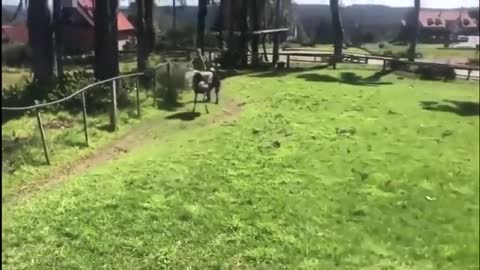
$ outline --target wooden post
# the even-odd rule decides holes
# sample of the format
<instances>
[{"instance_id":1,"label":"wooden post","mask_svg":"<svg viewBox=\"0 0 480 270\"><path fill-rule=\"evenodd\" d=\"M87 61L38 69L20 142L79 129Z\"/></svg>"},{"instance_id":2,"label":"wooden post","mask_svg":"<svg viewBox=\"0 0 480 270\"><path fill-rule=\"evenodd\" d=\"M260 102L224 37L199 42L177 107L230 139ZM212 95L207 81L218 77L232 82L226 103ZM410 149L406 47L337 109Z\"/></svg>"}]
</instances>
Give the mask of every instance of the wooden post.
<instances>
[{"instance_id":1,"label":"wooden post","mask_svg":"<svg viewBox=\"0 0 480 270\"><path fill-rule=\"evenodd\" d=\"M135 79L135 87L136 93L137 109L137 115L140 119L141 115L140 103L139 92L139 86L138 79L139 78Z\"/></svg>"},{"instance_id":2,"label":"wooden post","mask_svg":"<svg viewBox=\"0 0 480 270\"><path fill-rule=\"evenodd\" d=\"M155 68L154 73L154 77L153 94L153 107L156 107L157 97L157 71Z\"/></svg>"},{"instance_id":3,"label":"wooden post","mask_svg":"<svg viewBox=\"0 0 480 270\"><path fill-rule=\"evenodd\" d=\"M287 68L290 68L290 55L287 55Z\"/></svg>"},{"instance_id":4,"label":"wooden post","mask_svg":"<svg viewBox=\"0 0 480 270\"><path fill-rule=\"evenodd\" d=\"M314 56L314 63L316 63L316 56Z\"/></svg>"},{"instance_id":5,"label":"wooden post","mask_svg":"<svg viewBox=\"0 0 480 270\"><path fill-rule=\"evenodd\" d=\"M46 137L39 109L36 109L37 122L38 124L41 136L43 147L45 157L47 165L51 165L49 156L48 149L46 141ZM38 105L40 103L37 101L34 102Z\"/></svg>"},{"instance_id":6,"label":"wooden post","mask_svg":"<svg viewBox=\"0 0 480 270\"><path fill-rule=\"evenodd\" d=\"M387 60L385 59L384 58L383 63L382 71L385 71L386 70L386 66Z\"/></svg>"},{"instance_id":7,"label":"wooden post","mask_svg":"<svg viewBox=\"0 0 480 270\"><path fill-rule=\"evenodd\" d=\"M88 128L87 121L87 116L86 103L85 92L82 92L81 94L83 110L83 115L84 131L85 139L87 147L89 146Z\"/></svg>"},{"instance_id":8,"label":"wooden post","mask_svg":"<svg viewBox=\"0 0 480 270\"><path fill-rule=\"evenodd\" d=\"M167 64L167 91L170 95L171 87L171 66L169 61Z\"/></svg>"},{"instance_id":9,"label":"wooden post","mask_svg":"<svg viewBox=\"0 0 480 270\"><path fill-rule=\"evenodd\" d=\"M471 73L472 70L470 68L468 71L467 80L469 80Z\"/></svg>"},{"instance_id":10,"label":"wooden post","mask_svg":"<svg viewBox=\"0 0 480 270\"><path fill-rule=\"evenodd\" d=\"M117 129L117 111L116 84L116 80L113 80L112 83L112 91L111 95L112 99L112 104L110 119L110 124L112 131L116 131Z\"/></svg>"}]
</instances>

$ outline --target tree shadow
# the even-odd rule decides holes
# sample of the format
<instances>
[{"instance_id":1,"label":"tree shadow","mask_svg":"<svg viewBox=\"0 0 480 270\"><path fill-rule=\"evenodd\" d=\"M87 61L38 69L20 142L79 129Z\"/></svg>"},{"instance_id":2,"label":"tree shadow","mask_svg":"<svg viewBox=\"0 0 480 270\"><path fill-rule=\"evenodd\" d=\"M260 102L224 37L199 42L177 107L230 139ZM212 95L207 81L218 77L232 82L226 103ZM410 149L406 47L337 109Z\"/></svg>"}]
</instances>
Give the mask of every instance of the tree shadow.
<instances>
[{"instance_id":1,"label":"tree shadow","mask_svg":"<svg viewBox=\"0 0 480 270\"><path fill-rule=\"evenodd\" d=\"M391 82L383 82L379 80L383 77L390 72L378 72L368 77L364 78L358 75L353 72L341 72L339 78L329 75L313 73L301 74L296 77L307 81L318 82L335 82L348 84L352 85L367 86L390 85L393 83Z\"/></svg>"},{"instance_id":2,"label":"tree shadow","mask_svg":"<svg viewBox=\"0 0 480 270\"><path fill-rule=\"evenodd\" d=\"M282 77L292 73L296 73L314 70L319 70L324 69L329 67L331 65L319 65L321 66L305 67L300 67L290 68L271 70L264 72L250 75L250 77L260 78L273 77Z\"/></svg>"},{"instance_id":3,"label":"tree shadow","mask_svg":"<svg viewBox=\"0 0 480 270\"><path fill-rule=\"evenodd\" d=\"M165 119L170 120L175 120L190 121L194 120L201 115L199 112L179 112L165 117Z\"/></svg>"},{"instance_id":4,"label":"tree shadow","mask_svg":"<svg viewBox=\"0 0 480 270\"><path fill-rule=\"evenodd\" d=\"M480 104L477 102L463 101L443 100L443 102L431 101L422 101L420 104L424 110L433 111L447 112L454 113L460 116L480 116Z\"/></svg>"}]
</instances>

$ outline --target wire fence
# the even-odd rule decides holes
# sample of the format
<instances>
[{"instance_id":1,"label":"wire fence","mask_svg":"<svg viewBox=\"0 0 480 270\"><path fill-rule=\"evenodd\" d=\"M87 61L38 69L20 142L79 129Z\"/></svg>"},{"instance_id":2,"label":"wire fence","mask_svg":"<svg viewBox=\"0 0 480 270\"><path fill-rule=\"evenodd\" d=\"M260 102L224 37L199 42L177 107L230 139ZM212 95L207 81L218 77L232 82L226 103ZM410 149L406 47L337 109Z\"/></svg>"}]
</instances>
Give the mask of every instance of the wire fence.
<instances>
[{"instance_id":1,"label":"wire fence","mask_svg":"<svg viewBox=\"0 0 480 270\"><path fill-rule=\"evenodd\" d=\"M134 79L134 85L136 105L136 113L137 117L141 118L141 105L139 89L139 84L142 79L145 81L150 74L147 72L137 72L110 78L105 80L99 81L82 88L66 97L56 100L50 102L42 103L36 100L34 105L22 107L2 107L2 111L15 111L34 112L36 115L36 120L38 127L45 159L47 164L51 164L49 149L47 143L47 138L45 130L45 125L41 113L41 111L76 98L80 98L81 101L82 111L83 128L85 143L87 147L90 145L90 141L88 127L87 104L85 96L86 92L94 89L100 86L104 86L110 84L110 94L106 98L110 99L109 114L110 122L109 124L110 130L115 131L118 129L118 122L117 89L121 80ZM154 102L157 98L157 74L160 69L164 67L166 68L166 73L164 85L171 86L171 66L170 62L165 62L157 65L153 68L155 79L153 87L153 94Z\"/></svg>"}]
</instances>

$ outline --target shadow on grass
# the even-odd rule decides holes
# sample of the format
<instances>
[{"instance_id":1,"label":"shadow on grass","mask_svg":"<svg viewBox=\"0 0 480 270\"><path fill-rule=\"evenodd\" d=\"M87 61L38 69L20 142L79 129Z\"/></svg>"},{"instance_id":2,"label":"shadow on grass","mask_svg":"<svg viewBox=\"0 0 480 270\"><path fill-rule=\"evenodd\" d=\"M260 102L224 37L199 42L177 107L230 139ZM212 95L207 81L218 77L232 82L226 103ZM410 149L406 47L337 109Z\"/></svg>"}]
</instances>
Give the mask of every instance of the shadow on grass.
<instances>
[{"instance_id":1,"label":"shadow on grass","mask_svg":"<svg viewBox=\"0 0 480 270\"><path fill-rule=\"evenodd\" d=\"M382 72L378 72L368 77L364 78L358 75L353 72L344 72L340 73L340 78L334 77L330 75L321 74L313 73L302 74L297 76L297 78L304 79L307 81L318 82L335 82L348 84L352 85L367 86L390 85L393 83L389 82L385 82L379 81L382 77L392 72L390 71L384 71Z\"/></svg>"},{"instance_id":2,"label":"shadow on grass","mask_svg":"<svg viewBox=\"0 0 480 270\"><path fill-rule=\"evenodd\" d=\"M331 65L319 65L321 66L317 66L305 68L298 67L294 68L288 68L280 70L272 70L265 72L257 74L250 75L250 77L260 78L275 77L282 77L287 75L293 73L303 72L311 70L319 70L324 69L329 67Z\"/></svg>"},{"instance_id":3,"label":"shadow on grass","mask_svg":"<svg viewBox=\"0 0 480 270\"><path fill-rule=\"evenodd\" d=\"M201 115L199 112L179 112L165 117L165 119L170 120L177 120L188 121L192 121L194 120Z\"/></svg>"},{"instance_id":4,"label":"shadow on grass","mask_svg":"<svg viewBox=\"0 0 480 270\"><path fill-rule=\"evenodd\" d=\"M478 102L462 101L443 100L442 103L434 101L425 101L421 102L422 108L426 110L431 111L447 112L454 113L460 116L480 116L480 105Z\"/></svg>"}]
</instances>

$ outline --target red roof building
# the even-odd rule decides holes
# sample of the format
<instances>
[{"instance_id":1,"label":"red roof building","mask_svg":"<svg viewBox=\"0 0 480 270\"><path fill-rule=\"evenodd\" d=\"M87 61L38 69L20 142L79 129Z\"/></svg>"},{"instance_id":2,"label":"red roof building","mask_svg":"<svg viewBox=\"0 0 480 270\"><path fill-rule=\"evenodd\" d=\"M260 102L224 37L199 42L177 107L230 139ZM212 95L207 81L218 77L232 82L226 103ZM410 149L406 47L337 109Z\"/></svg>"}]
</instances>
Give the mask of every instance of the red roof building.
<instances>
[{"instance_id":1,"label":"red roof building","mask_svg":"<svg viewBox=\"0 0 480 270\"><path fill-rule=\"evenodd\" d=\"M28 43L28 30L25 24L19 24L17 25L2 25L2 44L9 44L18 43L23 44Z\"/></svg>"},{"instance_id":2,"label":"red roof building","mask_svg":"<svg viewBox=\"0 0 480 270\"><path fill-rule=\"evenodd\" d=\"M64 36L66 51L77 53L81 53L93 51L94 47L94 16L95 0L70 0L64 2L64 13L66 16L68 22L64 29L65 29ZM119 50L123 50L127 42L135 38L135 29L122 12L118 12L117 17Z\"/></svg>"},{"instance_id":3,"label":"red roof building","mask_svg":"<svg viewBox=\"0 0 480 270\"><path fill-rule=\"evenodd\" d=\"M95 0L64 0L63 16L64 20L63 24L64 34L64 48L66 53L87 53L94 50L94 16ZM6 44L15 43L28 43L28 29L25 23L16 25L2 25L2 43ZM135 35L135 29L124 14L118 11L117 17L119 50L123 50L127 42L134 41Z\"/></svg>"},{"instance_id":4,"label":"red roof building","mask_svg":"<svg viewBox=\"0 0 480 270\"><path fill-rule=\"evenodd\" d=\"M421 9L419 15L419 37L422 42L444 42L449 39L453 35L478 35L478 21L472 18L469 14L467 10L459 9ZM403 31L401 31L401 35L408 35L409 29L411 29L407 19L402 20Z\"/></svg>"}]
</instances>

